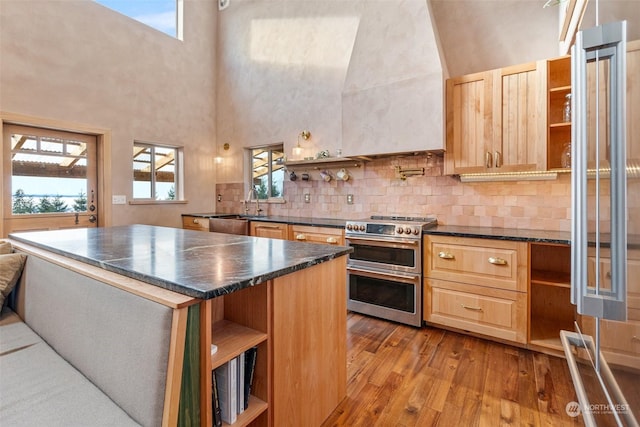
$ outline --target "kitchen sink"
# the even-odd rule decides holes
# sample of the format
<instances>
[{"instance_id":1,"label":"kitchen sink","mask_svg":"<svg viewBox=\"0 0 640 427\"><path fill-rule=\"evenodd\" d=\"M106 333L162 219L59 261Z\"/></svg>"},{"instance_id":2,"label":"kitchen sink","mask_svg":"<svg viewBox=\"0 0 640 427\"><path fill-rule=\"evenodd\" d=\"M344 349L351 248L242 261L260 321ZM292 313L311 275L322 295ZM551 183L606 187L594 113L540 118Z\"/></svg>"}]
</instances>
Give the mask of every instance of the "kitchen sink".
<instances>
[{"instance_id":1,"label":"kitchen sink","mask_svg":"<svg viewBox=\"0 0 640 427\"><path fill-rule=\"evenodd\" d=\"M230 234L245 235L249 234L249 220L238 215L229 215L229 216L209 218L209 231Z\"/></svg>"}]
</instances>

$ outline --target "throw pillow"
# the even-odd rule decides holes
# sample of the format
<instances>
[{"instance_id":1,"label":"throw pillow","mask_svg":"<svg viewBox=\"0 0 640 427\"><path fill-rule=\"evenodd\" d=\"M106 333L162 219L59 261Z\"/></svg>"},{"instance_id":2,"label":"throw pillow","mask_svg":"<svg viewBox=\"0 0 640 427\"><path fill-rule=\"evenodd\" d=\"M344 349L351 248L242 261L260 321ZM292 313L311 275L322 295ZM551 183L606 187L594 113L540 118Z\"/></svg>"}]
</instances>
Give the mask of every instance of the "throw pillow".
<instances>
[{"instance_id":1,"label":"throw pillow","mask_svg":"<svg viewBox=\"0 0 640 427\"><path fill-rule=\"evenodd\" d=\"M12 247L10 242L5 240L0 240L0 255L13 253L12 252Z\"/></svg>"},{"instance_id":2,"label":"throw pillow","mask_svg":"<svg viewBox=\"0 0 640 427\"><path fill-rule=\"evenodd\" d=\"M5 299L13 289L16 284L24 266L26 255L17 253L0 255L0 311L4 306Z\"/></svg>"}]
</instances>

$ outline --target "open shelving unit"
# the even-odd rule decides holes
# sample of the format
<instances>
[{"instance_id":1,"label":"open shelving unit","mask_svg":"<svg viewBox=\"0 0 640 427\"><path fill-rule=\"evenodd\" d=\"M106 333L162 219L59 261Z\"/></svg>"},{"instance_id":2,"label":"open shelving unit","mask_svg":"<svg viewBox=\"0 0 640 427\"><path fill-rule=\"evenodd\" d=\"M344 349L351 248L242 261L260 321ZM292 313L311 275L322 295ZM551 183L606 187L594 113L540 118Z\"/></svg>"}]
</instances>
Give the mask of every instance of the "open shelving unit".
<instances>
[{"instance_id":1,"label":"open shelving unit","mask_svg":"<svg viewBox=\"0 0 640 427\"><path fill-rule=\"evenodd\" d=\"M570 246L565 245L542 243L532 243L530 248L530 264L531 268L530 285L530 320L529 341L530 345L541 347L547 350L562 352L562 346L560 340L560 330L574 330L574 323L577 318L577 311L570 301L570 283L571 277Z\"/></svg>"},{"instance_id":2,"label":"open shelving unit","mask_svg":"<svg viewBox=\"0 0 640 427\"><path fill-rule=\"evenodd\" d=\"M548 60L547 69L548 74L547 79L547 122L548 130L547 141L548 145L547 154L547 164L549 170L560 169L564 170L561 163L561 157L565 144L571 142L571 122L565 122L563 119L563 109L566 95L571 93L571 66L570 57L563 57L558 59Z\"/></svg>"},{"instance_id":3,"label":"open shelving unit","mask_svg":"<svg viewBox=\"0 0 640 427\"><path fill-rule=\"evenodd\" d=\"M231 425L235 427L254 426L265 426L269 424L269 408L271 384L269 365L269 340L269 289L272 284L268 282L257 286L248 288L205 302L205 314L201 317L202 327L203 351L210 349L212 344L217 345L217 351L202 358L203 372L211 372L252 347L258 348L252 388L247 409L242 413L237 415L237 420ZM204 375L204 402L211 402L212 390L211 375ZM208 405L206 411L202 411L202 425L212 426L212 407ZM223 426L229 425L223 422Z\"/></svg>"}]
</instances>

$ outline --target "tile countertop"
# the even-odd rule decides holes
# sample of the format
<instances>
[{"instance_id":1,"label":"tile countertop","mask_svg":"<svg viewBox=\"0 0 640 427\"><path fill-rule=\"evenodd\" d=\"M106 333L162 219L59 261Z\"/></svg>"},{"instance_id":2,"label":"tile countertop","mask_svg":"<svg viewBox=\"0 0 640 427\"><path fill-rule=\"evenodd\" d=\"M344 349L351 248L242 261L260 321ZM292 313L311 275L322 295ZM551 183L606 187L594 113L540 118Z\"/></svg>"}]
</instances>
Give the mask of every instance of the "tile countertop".
<instances>
[{"instance_id":1,"label":"tile countertop","mask_svg":"<svg viewBox=\"0 0 640 427\"><path fill-rule=\"evenodd\" d=\"M261 283L348 254L352 249L345 247L215 233L145 225L131 225L100 228L72 229L18 233L11 234L9 238L28 244L132 278L196 298L209 299Z\"/></svg>"}]
</instances>

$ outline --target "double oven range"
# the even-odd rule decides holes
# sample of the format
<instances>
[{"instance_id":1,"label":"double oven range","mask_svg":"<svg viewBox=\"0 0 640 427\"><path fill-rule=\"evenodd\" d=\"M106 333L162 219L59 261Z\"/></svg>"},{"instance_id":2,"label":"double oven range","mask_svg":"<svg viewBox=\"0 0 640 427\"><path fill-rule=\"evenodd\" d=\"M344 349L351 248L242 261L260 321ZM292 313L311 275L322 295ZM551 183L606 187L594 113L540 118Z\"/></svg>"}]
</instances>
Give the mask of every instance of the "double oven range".
<instances>
[{"instance_id":1,"label":"double oven range","mask_svg":"<svg viewBox=\"0 0 640 427\"><path fill-rule=\"evenodd\" d=\"M427 217L394 217L374 216L366 220L347 221L345 232L346 244L354 249L347 260L347 308L352 311L415 326L422 326L422 239L424 230L437 225L436 219Z\"/></svg>"}]
</instances>

